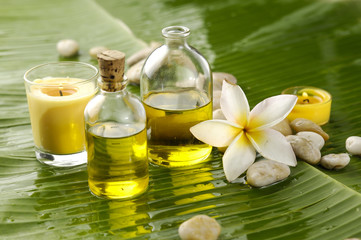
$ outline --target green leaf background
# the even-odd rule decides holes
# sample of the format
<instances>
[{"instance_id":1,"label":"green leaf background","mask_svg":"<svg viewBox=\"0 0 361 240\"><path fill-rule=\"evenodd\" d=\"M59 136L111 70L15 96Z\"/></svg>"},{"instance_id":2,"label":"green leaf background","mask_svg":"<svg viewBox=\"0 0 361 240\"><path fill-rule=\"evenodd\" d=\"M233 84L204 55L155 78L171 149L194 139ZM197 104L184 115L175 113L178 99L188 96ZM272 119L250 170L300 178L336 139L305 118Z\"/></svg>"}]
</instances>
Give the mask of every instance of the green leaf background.
<instances>
[{"instance_id":1,"label":"green leaf background","mask_svg":"<svg viewBox=\"0 0 361 240\"><path fill-rule=\"evenodd\" d=\"M361 2L357 0L208 0L153 0L149 1L133 0L68 0L56 1L34 0L0 0L0 239L178 239L177 227L185 220L197 214L206 214L217 219L222 226L221 239L345 239L351 237L361 237L361 158L352 156L350 165L339 171L330 171L301 162L293 169L289 178L277 184L260 189L248 187L241 177L237 183L228 183L225 179L221 163L221 154L215 149L208 162L190 169L170 170L152 166L150 170L150 186L148 192L134 200L120 201L98 199L89 193L85 166L66 169L55 169L42 165L35 159L27 104L22 76L27 69L41 63L67 60L58 57L55 47L57 41L66 38L76 39L80 44L80 55L72 60L96 64L87 53L90 47L102 45L125 52L128 56L142 48L151 41L162 41L160 33L163 27L171 25L185 25L193 30L189 42L207 57L214 71L229 72L236 76L252 106L267 97L278 94L287 87L299 85L310 85L328 90L333 96L331 120L324 128L331 137L322 150L323 154L345 152L345 141L348 136L356 135L361 136ZM129 86L130 90L137 93L137 86Z\"/></svg>"}]
</instances>

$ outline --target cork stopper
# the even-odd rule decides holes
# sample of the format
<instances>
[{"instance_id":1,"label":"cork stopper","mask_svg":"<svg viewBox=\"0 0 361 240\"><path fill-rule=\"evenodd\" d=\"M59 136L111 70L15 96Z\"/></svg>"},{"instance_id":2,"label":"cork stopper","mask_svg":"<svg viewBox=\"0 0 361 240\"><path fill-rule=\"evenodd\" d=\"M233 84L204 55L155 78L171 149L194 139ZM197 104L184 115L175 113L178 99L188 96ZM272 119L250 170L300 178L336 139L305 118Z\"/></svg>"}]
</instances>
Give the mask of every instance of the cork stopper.
<instances>
[{"instance_id":1,"label":"cork stopper","mask_svg":"<svg viewBox=\"0 0 361 240\"><path fill-rule=\"evenodd\" d=\"M107 50L98 54L97 56L99 67L100 74L102 79L101 86L102 90L110 92L115 92L124 89L127 83L124 79L125 53L115 50Z\"/></svg>"}]
</instances>

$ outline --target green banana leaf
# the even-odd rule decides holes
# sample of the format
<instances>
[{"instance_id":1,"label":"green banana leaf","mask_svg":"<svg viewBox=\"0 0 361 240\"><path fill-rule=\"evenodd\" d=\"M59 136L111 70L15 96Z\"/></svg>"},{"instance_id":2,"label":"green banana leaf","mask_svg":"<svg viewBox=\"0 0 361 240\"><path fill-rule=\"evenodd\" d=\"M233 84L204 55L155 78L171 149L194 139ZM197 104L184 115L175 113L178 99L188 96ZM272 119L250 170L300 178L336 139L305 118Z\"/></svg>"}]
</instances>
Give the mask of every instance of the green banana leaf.
<instances>
[{"instance_id":1,"label":"green banana leaf","mask_svg":"<svg viewBox=\"0 0 361 240\"><path fill-rule=\"evenodd\" d=\"M345 145L346 138L353 135L361 136L361 2L357 0L228 0L221 1L179 0L128 1L124 0L67 0L57 1L35 0L0 0L0 239L179 239L177 229L182 222L197 214L205 214L215 218L222 225L221 239L344 239L352 237L361 238L361 158L352 155L350 164L342 170L331 171L299 161L297 167L291 169L291 176L282 182L263 188L253 188L245 184L244 176L232 183L226 182L221 163L222 154L215 149L206 163L193 168L173 170L150 166L150 189L139 198L123 201L105 200L94 197L88 190L86 166L64 169L56 169L40 164L35 158L28 111L22 75L27 69L41 63L68 60L87 62L96 65L87 52L93 46L102 45L125 52L128 56L144 47L151 41L162 41L160 34L162 28L171 25L186 25L193 31L189 42L207 57L214 71L229 72L236 76L252 107L266 97L280 94L283 89L298 85L310 85L328 90L333 96L331 120L323 129L331 135L321 154L346 152ZM80 45L80 55L71 59L64 59L58 56L55 46L57 41L66 38L76 39ZM129 89L137 94L138 87L130 84Z\"/></svg>"}]
</instances>

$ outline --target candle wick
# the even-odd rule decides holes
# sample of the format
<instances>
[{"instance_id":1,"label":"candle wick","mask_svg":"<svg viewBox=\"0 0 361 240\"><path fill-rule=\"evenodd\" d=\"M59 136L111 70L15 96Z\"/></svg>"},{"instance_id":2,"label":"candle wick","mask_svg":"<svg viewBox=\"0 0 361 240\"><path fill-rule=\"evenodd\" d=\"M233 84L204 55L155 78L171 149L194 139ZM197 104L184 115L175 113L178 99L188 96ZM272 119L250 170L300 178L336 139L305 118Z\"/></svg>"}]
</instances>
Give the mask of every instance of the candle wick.
<instances>
[{"instance_id":1,"label":"candle wick","mask_svg":"<svg viewBox=\"0 0 361 240\"><path fill-rule=\"evenodd\" d=\"M63 83L60 83L59 90L60 97L61 96L63 96L62 87L63 89L62 84Z\"/></svg>"}]
</instances>

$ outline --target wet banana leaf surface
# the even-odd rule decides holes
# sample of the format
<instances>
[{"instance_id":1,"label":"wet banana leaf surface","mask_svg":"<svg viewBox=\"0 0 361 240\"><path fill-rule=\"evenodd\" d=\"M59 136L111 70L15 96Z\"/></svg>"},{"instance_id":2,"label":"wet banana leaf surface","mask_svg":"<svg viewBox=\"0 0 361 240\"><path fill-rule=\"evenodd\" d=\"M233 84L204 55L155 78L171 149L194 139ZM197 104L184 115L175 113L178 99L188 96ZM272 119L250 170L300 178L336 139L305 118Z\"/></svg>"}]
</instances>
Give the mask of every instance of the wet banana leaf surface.
<instances>
[{"instance_id":1,"label":"wet banana leaf surface","mask_svg":"<svg viewBox=\"0 0 361 240\"><path fill-rule=\"evenodd\" d=\"M37 64L67 60L86 62L96 66L97 62L91 59L88 53L89 48L100 45L125 52L129 56L143 48L152 41L162 42L161 28L172 25L184 25L191 29L190 44L196 48L208 59L213 71L230 73L236 76L252 107L265 98L279 94L288 87L302 85L318 87L326 90L332 94L332 108L330 122L322 127L331 136L322 150L322 154L346 152L345 141L349 136L361 136L361 2L348 0L261 0L189 1L154 0L150 1L86 0L47 1L43 0L0 0L0 235L1 239L179 239L178 228L181 223L197 214L205 214L216 219L222 227L220 239L345 239L353 237L361 238L361 157L351 156L350 164L342 170L328 170L299 161L288 178L276 184L261 188L254 188L246 184L244 174L231 184L226 180L222 166L222 154L215 148L206 163L186 169L173 170L154 166L150 166L150 183L148 191L135 199L122 201L100 199L89 193L86 166L63 169L53 168L43 165L36 160L23 79L24 72ZM57 41L68 38L78 40L80 47L80 54L74 58L66 59L59 57L56 48ZM130 91L139 94L139 86L129 85Z\"/></svg>"}]
</instances>

